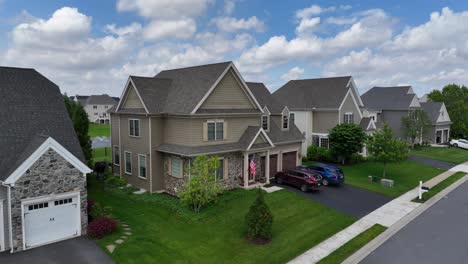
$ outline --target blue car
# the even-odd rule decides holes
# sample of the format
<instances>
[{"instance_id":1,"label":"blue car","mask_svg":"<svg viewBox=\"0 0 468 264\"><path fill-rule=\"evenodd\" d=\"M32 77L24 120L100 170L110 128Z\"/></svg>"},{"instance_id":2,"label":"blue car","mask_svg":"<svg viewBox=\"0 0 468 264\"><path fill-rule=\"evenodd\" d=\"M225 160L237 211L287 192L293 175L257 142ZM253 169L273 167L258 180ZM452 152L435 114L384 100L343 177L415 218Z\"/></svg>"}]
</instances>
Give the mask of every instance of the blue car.
<instances>
[{"instance_id":1,"label":"blue car","mask_svg":"<svg viewBox=\"0 0 468 264\"><path fill-rule=\"evenodd\" d=\"M302 165L296 168L302 170L306 171L310 171L319 173L322 177L322 183L324 186L328 186L330 184L340 184L344 183L344 175L343 171L339 168L335 166L321 163L319 163L312 165L308 166Z\"/></svg>"}]
</instances>

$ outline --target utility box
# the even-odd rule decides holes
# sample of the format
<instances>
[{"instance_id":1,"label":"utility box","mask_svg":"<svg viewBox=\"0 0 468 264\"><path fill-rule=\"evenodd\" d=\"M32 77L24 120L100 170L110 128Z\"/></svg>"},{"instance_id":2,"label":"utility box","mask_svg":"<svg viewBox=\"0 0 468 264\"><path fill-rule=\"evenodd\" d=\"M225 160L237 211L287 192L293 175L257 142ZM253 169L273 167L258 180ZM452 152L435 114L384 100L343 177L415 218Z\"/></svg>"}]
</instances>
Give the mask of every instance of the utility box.
<instances>
[{"instance_id":1,"label":"utility box","mask_svg":"<svg viewBox=\"0 0 468 264\"><path fill-rule=\"evenodd\" d=\"M381 185L384 187L389 188L393 188L394 184L394 181L389 179L382 179L381 181Z\"/></svg>"}]
</instances>

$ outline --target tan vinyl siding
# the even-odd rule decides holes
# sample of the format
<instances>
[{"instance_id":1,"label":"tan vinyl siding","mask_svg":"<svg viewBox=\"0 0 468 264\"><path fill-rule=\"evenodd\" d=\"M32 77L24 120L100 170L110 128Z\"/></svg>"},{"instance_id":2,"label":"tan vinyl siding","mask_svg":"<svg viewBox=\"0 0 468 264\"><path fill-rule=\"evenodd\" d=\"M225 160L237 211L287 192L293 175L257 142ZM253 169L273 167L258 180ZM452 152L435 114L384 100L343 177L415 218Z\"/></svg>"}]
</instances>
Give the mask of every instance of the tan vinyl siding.
<instances>
[{"instance_id":1,"label":"tan vinyl siding","mask_svg":"<svg viewBox=\"0 0 468 264\"><path fill-rule=\"evenodd\" d=\"M259 135L255 141L254 140L254 144L258 144L267 143L267 141L265 139L263 135Z\"/></svg>"},{"instance_id":2,"label":"tan vinyl siding","mask_svg":"<svg viewBox=\"0 0 468 264\"><path fill-rule=\"evenodd\" d=\"M188 118L167 118L160 124L163 126L164 136L164 141L165 143L181 145L186 145L191 146L191 139L193 132L191 129L192 119Z\"/></svg>"},{"instance_id":3,"label":"tan vinyl siding","mask_svg":"<svg viewBox=\"0 0 468 264\"><path fill-rule=\"evenodd\" d=\"M111 114L111 141L112 159L113 173L116 175L121 175L121 169L122 165L118 166L115 166L114 155L114 146L119 146L119 116L114 114ZM120 156L122 157L122 153L120 150ZM121 162L122 164L122 159L121 160L120 164Z\"/></svg>"},{"instance_id":4,"label":"tan vinyl siding","mask_svg":"<svg viewBox=\"0 0 468 264\"><path fill-rule=\"evenodd\" d=\"M334 127L338 124L338 111L332 111L328 112L314 112L313 115L313 133L327 133Z\"/></svg>"},{"instance_id":5,"label":"tan vinyl siding","mask_svg":"<svg viewBox=\"0 0 468 264\"><path fill-rule=\"evenodd\" d=\"M163 125L164 121L163 118L153 117L151 120L151 132L152 136L151 145L151 149L152 159L151 164L152 170L151 174L152 178L152 185L153 192L157 191L164 190L164 162L162 153L154 150L163 142L164 136L164 129Z\"/></svg>"},{"instance_id":6,"label":"tan vinyl siding","mask_svg":"<svg viewBox=\"0 0 468 264\"><path fill-rule=\"evenodd\" d=\"M130 85L129 83L129 88L127 92L126 96L124 96L124 100L125 100L122 106L120 107L125 108L144 108L144 107L135 90L131 83Z\"/></svg>"},{"instance_id":7,"label":"tan vinyl siding","mask_svg":"<svg viewBox=\"0 0 468 264\"><path fill-rule=\"evenodd\" d=\"M248 96L239 83L232 71L228 71L223 78L215 88L200 108L203 109L245 109L254 108L254 107Z\"/></svg>"},{"instance_id":8,"label":"tan vinyl siding","mask_svg":"<svg viewBox=\"0 0 468 264\"><path fill-rule=\"evenodd\" d=\"M191 123L191 133L189 133L192 140L192 146L208 145L217 144L233 143L238 141L249 125L250 126L259 126L259 116L250 116L248 117L228 117L206 118L194 118ZM204 141L203 130L204 123L208 120L212 120L213 119L221 119L227 122L226 129L227 127L227 136L224 140L212 141Z\"/></svg>"},{"instance_id":9,"label":"tan vinyl siding","mask_svg":"<svg viewBox=\"0 0 468 264\"><path fill-rule=\"evenodd\" d=\"M344 114L348 112L352 112L354 117L353 116L354 122L355 124L359 124L361 120L360 116L359 115L359 111L360 111L356 104L355 104L351 95L351 92L345 99L340 112L341 116L340 115L341 123L345 122L344 121Z\"/></svg>"},{"instance_id":10,"label":"tan vinyl siding","mask_svg":"<svg viewBox=\"0 0 468 264\"><path fill-rule=\"evenodd\" d=\"M150 183L149 177L143 179L138 177L138 155L140 154L147 155L147 160L149 160L149 126L148 117L141 116L135 115L120 115L121 127L121 151L122 159L121 163L122 171L125 166L124 152L127 151L132 153L132 175L122 173L129 183L139 188L142 188L149 191ZM129 136L129 119L140 119L140 137L133 137Z\"/></svg>"}]
</instances>

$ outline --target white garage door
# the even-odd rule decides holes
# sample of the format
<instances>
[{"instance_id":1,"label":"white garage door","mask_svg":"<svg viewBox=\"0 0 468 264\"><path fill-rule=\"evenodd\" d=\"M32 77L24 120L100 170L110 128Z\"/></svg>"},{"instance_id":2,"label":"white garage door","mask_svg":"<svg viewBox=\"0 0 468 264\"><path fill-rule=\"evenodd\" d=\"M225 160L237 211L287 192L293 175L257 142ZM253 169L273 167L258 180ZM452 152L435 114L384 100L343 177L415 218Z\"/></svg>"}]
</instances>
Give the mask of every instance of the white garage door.
<instances>
[{"instance_id":1,"label":"white garage door","mask_svg":"<svg viewBox=\"0 0 468 264\"><path fill-rule=\"evenodd\" d=\"M73 237L80 234L80 216L79 199L77 195L66 197L61 197L58 199L42 200L39 202L28 202L28 204L24 204L24 235L26 248L37 246Z\"/></svg>"}]
</instances>

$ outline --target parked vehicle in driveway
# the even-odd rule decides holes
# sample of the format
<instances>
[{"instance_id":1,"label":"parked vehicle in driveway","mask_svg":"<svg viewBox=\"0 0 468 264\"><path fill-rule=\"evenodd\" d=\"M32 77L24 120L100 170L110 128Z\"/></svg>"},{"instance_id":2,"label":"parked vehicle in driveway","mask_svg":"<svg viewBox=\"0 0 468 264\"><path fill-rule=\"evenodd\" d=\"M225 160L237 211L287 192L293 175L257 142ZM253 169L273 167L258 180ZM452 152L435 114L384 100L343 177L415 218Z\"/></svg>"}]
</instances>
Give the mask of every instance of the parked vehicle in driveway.
<instances>
[{"instance_id":1,"label":"parked vehicle in driveway","mask_svg":"<svg viewBox=\"0 0 468 264\"><path fill-rule=\"evenodd\" d=\"M453 139L450 141L450 145L456 147L465 148L463 149L468 149L468 140L464 139Z\"/></svg>"},{"instance_id":2,"label":"parked vehicle in driveway","mask_svg":"<svg viewBox=\"0 0 468 264\"><path fill-rule=\"evenodd\" d=\"M301 191L306 192L310 190L317 190L321 188L321 176L317 173L310 171L292 170L288 170L284 172L279 172L275 175L275 179L278 184L284 184L286 183L300 188Z\"/></svg>"},{"instance_id":3,"label":"parked vehicle in driveway","mask_svg":"<svg viewBox=\"0 0 468 264\"><path fill-rule=\"evenodd\" d=\"M302 165L296 168L303 171L319 173L322 178L322 183L324 186L328 186L330 184L343 184L345 179L343 171L338 167L331 165L320 163L318 163L313 165L308 166Z\"/></svg>"}]
</instances>

